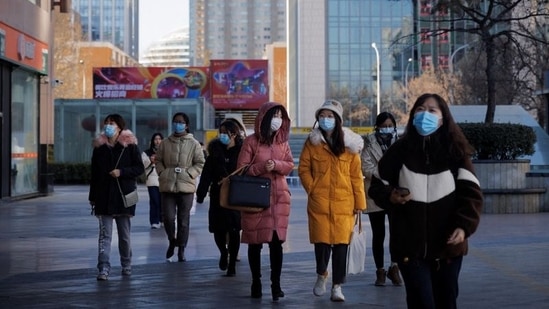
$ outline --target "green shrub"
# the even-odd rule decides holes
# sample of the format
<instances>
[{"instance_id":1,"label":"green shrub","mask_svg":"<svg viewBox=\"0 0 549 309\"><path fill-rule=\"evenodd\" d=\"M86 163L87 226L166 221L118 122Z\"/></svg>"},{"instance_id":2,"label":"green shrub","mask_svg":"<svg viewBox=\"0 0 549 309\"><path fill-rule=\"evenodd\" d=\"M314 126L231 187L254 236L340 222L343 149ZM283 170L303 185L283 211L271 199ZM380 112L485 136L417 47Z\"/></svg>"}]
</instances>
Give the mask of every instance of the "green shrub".
<instances>
[{"instance_id":1,"label":"green shrub","mask_svg":"<svg viewBox=\"0 0 549 309\"><path fill-rule=\"evenodd\" d=\"M54 174L54 184L89 184L91 177L91 163L49 163L48 168L49 172Z\"/></svg>"},{"instance_id":2,"label":"green shrub","mask_svg":"<svg viewBox=\"0 0 549 309\"><path fill-rule=\"evenodd\" d=\"M536 142L536 135L531 127L519 124L509 124L496 123L492 124L478 123L458 123L464 134L470 143L475 149L475 153L472 159L485 160L513 160L526 155L532 155L534 152L534 145Z\"/></svg>"}]
</instances>

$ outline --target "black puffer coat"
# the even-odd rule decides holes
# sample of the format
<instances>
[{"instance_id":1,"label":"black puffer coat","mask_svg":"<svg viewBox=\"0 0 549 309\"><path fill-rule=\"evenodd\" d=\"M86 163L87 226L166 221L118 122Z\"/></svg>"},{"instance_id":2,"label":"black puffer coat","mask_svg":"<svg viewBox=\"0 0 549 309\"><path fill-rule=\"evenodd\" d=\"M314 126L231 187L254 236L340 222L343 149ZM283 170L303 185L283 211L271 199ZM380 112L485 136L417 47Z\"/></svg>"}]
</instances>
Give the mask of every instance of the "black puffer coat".
<instances>
[{"instance_id":1,"label":"black puffer coat","mask_svg":"<svg viewBox=\"0 0 549 309\"><path fill-rule=\"evenodd\" d=\"M220 187L218 183L221 179L233 172L236 168L238 156L242 145L241 142L234 146L228 149L218 139L214 139L209 143L208 148L209 155L206 160L200 179L200 182L197 191L197 202L202 203L209 190L210 194L209 219L209 231L212 233L216 232L241 231L241 221L240 212L224 208L220 206L219 198L220 192Z\"/></svg>"},{"instance_id":2,"label":"black puffer coat","mask_svg":"<svg viewBox=\"0 0 549 309\"><path fill-rule=\"evenodd\" d=\"M137 140L131 131L127 130L123 130L118 137L118 142L112 147L107 144L107 137L103 134L94 140L94 148L92 156L90 189L89 196L89 201L95 204L95 215L135 215L136 206L125 208L116 178L111 177L108 173L114 169L119 158L120 160L116 168L120 169L121 174L118 180L123 193L126 194L136 189L136 177L144 172L144 168L141 157L141 153L137 145Z\"/></svg>"}]
</instances>

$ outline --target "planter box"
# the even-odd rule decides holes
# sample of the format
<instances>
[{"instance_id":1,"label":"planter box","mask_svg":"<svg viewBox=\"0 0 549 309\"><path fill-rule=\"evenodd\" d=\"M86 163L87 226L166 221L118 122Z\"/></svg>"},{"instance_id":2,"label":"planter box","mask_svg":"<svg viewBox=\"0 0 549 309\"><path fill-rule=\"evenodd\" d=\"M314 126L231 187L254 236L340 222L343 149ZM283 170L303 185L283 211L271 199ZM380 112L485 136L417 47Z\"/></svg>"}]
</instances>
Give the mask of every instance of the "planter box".
<instances>
[{"instance_id":1,"label":"planter box","mask_svg":"<svg viewBox=\"0 0 549 309\"><path fill-rule=\"evenodd\" d=\"M490 160L477 160L473 162L477 176L480 182L480 186L483 191L485 201L484 202L483 213L499 214L512 213L536 213L545 210L544 204L547 191L546 187L539 186L539 183L527 180L526 174L530 171L530 160L510 160L506 161Z\"/></svg>"}]
</instances>

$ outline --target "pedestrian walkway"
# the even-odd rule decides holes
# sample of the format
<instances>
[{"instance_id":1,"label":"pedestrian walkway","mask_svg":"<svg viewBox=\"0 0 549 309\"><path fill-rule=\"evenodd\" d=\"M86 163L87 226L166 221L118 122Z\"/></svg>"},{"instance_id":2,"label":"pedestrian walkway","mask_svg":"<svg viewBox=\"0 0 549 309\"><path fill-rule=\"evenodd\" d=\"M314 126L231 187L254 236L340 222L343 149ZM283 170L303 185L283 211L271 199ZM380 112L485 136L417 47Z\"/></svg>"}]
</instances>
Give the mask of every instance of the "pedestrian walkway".
<instances>
[{"instance_id":1,"label":"pedestrian walkway","mask_svg":"<svg viewBox=\"0 0 549 309\"><path fill-rule=\"evenodd\" d=\"M151 230L148 221L148 195L145 187L140 187L140 199L136 216L132 221L133 275L122 278L116 241L113 241L111 261L113 268L108 281L96 282L97 232L97 219L91 215L87 200L88 188L84 186L56 186L53 194L45 197L0 204L0 308L238 308L340 308L405 308L405 289L396 286L374 287L375 271L369 243L366 270L363 274L349 276L342 290L347 300L343 303L331 303L328 292L324 297L314 297L312 290L316 278L313 247L308 241L306 206L306 195L300 187L292 187L292 208L288 238L284 246L285 251L281 286L286 295L277 303L271 303L268 261L268 246L264 246L262 258L263 282L263 299L250 299L251 277L246 257L247 245L243 244L240 252L241 262L237 263L237 276L224 278L224 273L218 269L218 254L212 237L207 228L207 200L196 208L196 212L191 218L191 229L189 243L185 253L187 262L166 262L164 258L167 242L164 229ZM470 241L469 255L465 257L462 268L458 303L461 308L547 308L549 303L549 213L534 214L483 215L479 229ZM367 215L364 222L368 224Z\"/></svg>"}]
</instances>

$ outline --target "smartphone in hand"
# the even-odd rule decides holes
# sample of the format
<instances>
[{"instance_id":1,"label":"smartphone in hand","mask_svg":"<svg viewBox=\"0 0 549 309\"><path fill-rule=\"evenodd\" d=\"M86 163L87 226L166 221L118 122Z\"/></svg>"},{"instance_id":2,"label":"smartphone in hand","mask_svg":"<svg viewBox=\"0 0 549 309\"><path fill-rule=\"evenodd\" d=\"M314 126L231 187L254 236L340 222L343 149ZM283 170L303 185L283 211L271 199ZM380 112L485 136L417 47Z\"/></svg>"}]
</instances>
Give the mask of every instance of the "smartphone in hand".
<instances>
[{"instance_id":1,"label":"smartphone in hand","mask_svg":"<svg viewBox=\"0 0 549 309\"><path fill-rule=\"evenodd\" d=\"M410 194L410 192L408 188L400 187L399 187L395 188L395 189L400 196L406 196Z\"/></svg>"}]
</instances>

